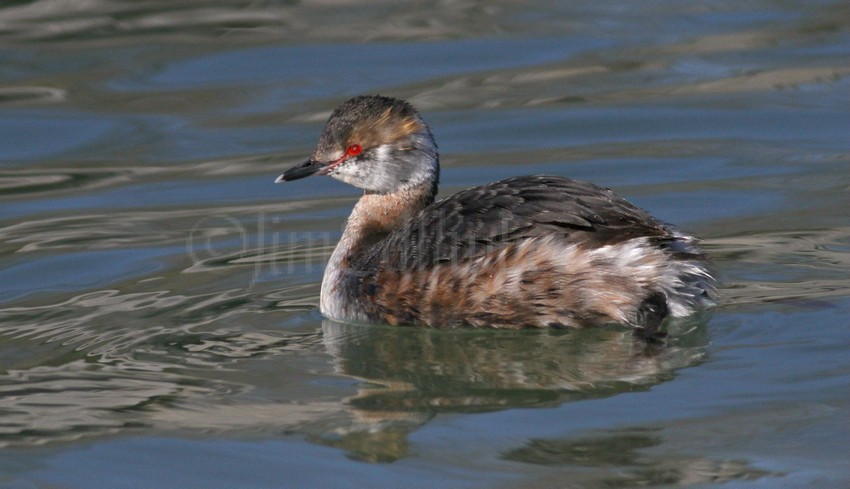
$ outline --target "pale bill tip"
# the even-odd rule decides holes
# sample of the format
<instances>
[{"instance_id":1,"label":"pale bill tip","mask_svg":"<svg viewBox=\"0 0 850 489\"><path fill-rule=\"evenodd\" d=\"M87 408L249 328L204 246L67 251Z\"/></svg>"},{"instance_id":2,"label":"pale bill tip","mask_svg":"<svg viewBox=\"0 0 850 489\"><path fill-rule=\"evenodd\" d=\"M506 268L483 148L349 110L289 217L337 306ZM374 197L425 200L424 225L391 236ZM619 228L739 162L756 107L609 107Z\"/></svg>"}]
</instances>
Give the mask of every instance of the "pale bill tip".
<instances>
[{"instance_id":1,"label":"pale bill tip","mask_svg":"<svg viewBox=\"0 0 850 489\"><path fill-rule=\"evenodd\" d=\"M285 181L284 179L284 175L282 174L276 178L274 182L275 183L281 183Z\"/></svg>"}]
</instances>

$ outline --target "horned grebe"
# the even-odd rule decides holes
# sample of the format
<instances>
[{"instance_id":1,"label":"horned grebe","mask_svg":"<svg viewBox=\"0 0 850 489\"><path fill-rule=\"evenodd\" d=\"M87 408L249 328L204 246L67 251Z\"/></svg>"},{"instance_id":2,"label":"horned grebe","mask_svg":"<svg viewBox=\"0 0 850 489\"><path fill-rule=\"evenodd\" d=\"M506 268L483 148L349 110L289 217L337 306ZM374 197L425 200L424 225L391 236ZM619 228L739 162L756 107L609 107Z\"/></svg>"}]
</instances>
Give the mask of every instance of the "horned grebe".
<instances>
[{"instance_id":1,"label":"horned grebe","mask_svg":"<svg viewBox=\"0 0 850 489\"><path fill-rule=\"evenodd\" d=\"M429 128L415 109L405 101L381 96L357 96L343 103L331 113L312 158L279 176L275 183L300 179L314 174L327 175L365 190L353 210L323 276L320 303L321 313L333 319L430 326L438 328L473 327L514 328L543 327L578 327L615 322L653 331L666 315L685 316L709 302L713 286L695 239L659 223L644 211L606 189L588 183L555 176L522 176L468 189L435 203L439 174L438 149Z\"/></svg>"}]
</instances>

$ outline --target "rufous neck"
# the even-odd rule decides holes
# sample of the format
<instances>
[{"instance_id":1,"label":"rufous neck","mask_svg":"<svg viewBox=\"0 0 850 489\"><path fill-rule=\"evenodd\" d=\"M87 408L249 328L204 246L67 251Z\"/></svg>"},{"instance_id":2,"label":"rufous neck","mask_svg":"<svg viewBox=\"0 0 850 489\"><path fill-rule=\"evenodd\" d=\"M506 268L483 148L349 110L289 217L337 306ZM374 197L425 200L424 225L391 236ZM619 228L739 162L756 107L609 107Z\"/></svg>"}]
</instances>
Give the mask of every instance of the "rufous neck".
<instances>
[{"instance_id":1,"label":"rufous neck","mask_svg":"<svg viewBox=\"0 0 850 489\"><path fill-rule=\"evenodd\" d=\"M388 194L365 193L356 204L348 220L344 234L344 239L348 239L351 245L365 245L370 244L381 239L413 218L423 209L434 202L436 190L435 186L429 183L412 187Z\"/></svg>"}]
</instances>

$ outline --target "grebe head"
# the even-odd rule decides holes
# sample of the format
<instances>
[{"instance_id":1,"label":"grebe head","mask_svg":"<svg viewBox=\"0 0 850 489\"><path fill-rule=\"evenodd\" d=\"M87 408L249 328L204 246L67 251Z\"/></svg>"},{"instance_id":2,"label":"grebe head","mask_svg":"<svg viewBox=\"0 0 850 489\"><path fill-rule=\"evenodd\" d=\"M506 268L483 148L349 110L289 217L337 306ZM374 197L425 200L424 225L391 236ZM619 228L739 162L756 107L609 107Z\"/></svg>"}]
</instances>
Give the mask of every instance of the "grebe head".
<instances>
[{"instance_id":1,"label":"grebe head","mask_svg":"<svg viewBox=\"0 0 850 489\"><path fill-rule=\"evenodd\" d=\"M299 179L315 174L328 175L371 193L386 194L425 184L436 186L439 174L438 154L436 145L428 127L413 107L405 101L381 96L358 96L348 100L334 110L327 122L313 156L305 162L290 169L276 179L276 183Z\"/></svg>"}]
</instances>

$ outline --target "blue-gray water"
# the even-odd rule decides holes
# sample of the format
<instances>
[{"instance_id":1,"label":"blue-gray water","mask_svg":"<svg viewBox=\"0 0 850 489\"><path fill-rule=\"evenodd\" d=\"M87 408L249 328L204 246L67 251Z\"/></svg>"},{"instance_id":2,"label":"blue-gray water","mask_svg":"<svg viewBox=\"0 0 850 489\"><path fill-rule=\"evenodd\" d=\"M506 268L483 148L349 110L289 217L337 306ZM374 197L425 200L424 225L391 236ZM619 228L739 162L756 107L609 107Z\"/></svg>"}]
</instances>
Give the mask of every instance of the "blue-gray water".
<instances>
[{"instance_id":1,"label":"blue-gray water","mask_svg":"<svg viewBox=\"0 0 850 489\"><path fill-rule=\"evenodd\" d=\"M370 2L21 0L0 3L0 486L14 488L529 487L533 488L694 487L847 488L850 484L850 93L850 8L842 1L580 2ZM722 285L720 306L705 315L671 323L669 346L648 352L620 327L578 332L431 331L323 322L316 307L323 266L358 192L326 177L274 186L278 173L309 155L329 111L348 96L377 92L412 100L431 125L443 155L442 193L514 175L548 173L595 181L702 238Z\"/></svg>"}]
</instances>

